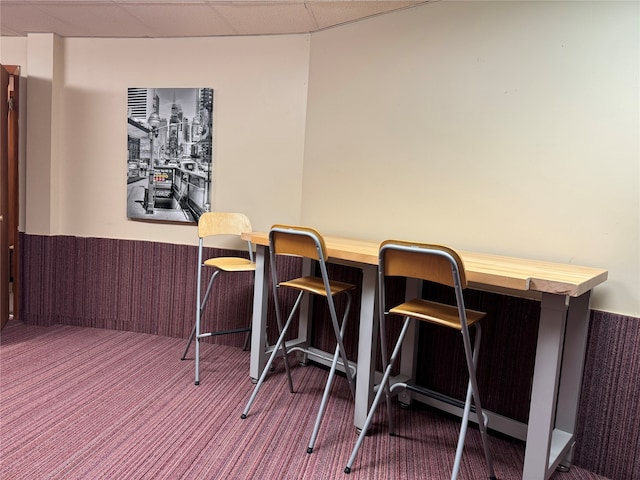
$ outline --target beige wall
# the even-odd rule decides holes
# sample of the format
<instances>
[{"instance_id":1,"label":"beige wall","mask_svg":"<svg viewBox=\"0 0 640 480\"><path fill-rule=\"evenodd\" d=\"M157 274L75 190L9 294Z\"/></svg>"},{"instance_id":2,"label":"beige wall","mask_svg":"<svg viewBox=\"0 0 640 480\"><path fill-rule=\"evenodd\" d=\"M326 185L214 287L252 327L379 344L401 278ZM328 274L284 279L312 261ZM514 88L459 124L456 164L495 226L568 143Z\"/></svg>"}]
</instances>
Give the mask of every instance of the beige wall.
<instances>
[{"instance_id":1,"label":"beige wall","mask_svg":"<svg viewBox=\"0 0 640 480\"><path fill-rule=\"evenodd\" d=\"M595 309L640 316L639 15L637 2L439 2L310 35L236 38L161 39L57 39L51 36L30 35L28 39L1 39L1 63L27 65L22 74L51 62L51 83L29 80L29 98L49 94L51 105L29 104L29 117L51 108L51 125L29 130L23 230L30 234L91 236L195 244L194 227L129 221L126 217L126 87L211 87L215 89L214 180L213 209L246 211L258 230L277 222L309 223L328 233L378 238L393 236L448 243L458 248L608 268L610 279L596 290L591 304ZM52 137L48 150L39 145L43 134Z\"/></svg>"},{"instance_id":2,"label":"beige wall","mask_svg":"<svg viewBox=\"0 0 640 480\"><path fill-rule=\"evenodd\" d=\"M312 35L309 96L306 136L302 221L342 235L365 235L373 239L396 237L450 244L460 249L504 254L605 268L609 270L609 280L595 290L592 307L636 316L640 313L639 20L638 2L439 2Z\"/></svg>"},{"instance_id":3,"label":"beige wall","mask_svg":"<svg viewBox=\"0 0 640 480\"><path fill-rule=\"evenodd\" d=\"M186 244L198 243L194 227L133 221L126 218L127 126L127 87L210 87L214 89L214 164L212 209L243 211L253 219L255 229L266 229L275 221L298 222L300 214L302 165L308 79L309 36L238 37L195 39L61 39L49 34L37 34L24 39L5 41L1 46L2 62L23 64L29 92L27 115L29 136L26 155L26 199L22 209L27 215L22 227L26 233L147 240Z\"/></svg>"}]
</instances>

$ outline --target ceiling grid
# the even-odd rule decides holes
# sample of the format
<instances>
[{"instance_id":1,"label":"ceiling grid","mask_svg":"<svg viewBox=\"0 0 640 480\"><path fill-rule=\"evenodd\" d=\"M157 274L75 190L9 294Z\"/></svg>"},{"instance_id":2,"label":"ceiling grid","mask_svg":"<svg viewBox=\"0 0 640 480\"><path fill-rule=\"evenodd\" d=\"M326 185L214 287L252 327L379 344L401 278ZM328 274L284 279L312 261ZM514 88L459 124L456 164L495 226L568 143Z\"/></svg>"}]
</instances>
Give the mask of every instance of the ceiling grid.
<instances>
[{"instance_id":1,"label":"ceiling grid","mask_svg":"<svg viewBox=\"0 0 640 480\"><path fill-rule=\"evenodd\" d=\"M430 2L422 0L308 0L304 1L244 0L6 0L0 0L0 36L25 36L30 33L54 33L62 37L135 38L190 37L248 35L269 35L311 33L397 10Z\"/></svg>"}]
</instances>

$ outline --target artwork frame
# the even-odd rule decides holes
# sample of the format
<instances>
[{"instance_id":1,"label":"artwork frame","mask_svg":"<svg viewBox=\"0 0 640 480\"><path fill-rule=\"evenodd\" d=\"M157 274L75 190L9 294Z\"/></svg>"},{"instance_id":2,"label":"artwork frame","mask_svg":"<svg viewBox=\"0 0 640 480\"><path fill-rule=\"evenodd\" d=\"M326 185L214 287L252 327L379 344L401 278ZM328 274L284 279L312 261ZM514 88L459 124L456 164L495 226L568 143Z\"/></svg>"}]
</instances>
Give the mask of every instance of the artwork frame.
<instances>
[{"instance_id":1,"label":"artwork frame","mask_svg":"<svg viewBox=\"0 0 640 480\"><path fill-rule=\"evenodd\" d=\"M203 213L211 210L211 189L213 170L213 123L214 89L204 88L127 88L127 218L131 220L195 224Z\"/></svg>"}]
</instances>

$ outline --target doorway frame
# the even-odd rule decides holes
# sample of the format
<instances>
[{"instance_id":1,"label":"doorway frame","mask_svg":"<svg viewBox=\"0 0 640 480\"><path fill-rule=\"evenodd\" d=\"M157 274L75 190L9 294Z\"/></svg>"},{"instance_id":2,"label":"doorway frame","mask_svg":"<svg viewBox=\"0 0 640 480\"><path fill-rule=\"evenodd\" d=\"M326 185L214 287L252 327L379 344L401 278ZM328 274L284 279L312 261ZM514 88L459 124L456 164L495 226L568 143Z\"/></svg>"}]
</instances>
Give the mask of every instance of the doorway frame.
<instances>
[{"instance_id":1,"label":"doorway frame","mask_svg":"<svg viewBox=\"0 0 640 480\"><path fill-rule=\"evenodd\" d=\"M0 128L2 134L1 179L0 191L1 229L0 240L2 255L1 275L8 280L7 288L1 288L2 298L0 302L2 308L1 327L5 325L11 316L15 319L19 318L20 292L20 267L19 202L19 86L20 66L12 65L2 65L2 97L1 104L2 110ZM13 300L10 306L10 296Z\"/></svg>"}]
</instances>

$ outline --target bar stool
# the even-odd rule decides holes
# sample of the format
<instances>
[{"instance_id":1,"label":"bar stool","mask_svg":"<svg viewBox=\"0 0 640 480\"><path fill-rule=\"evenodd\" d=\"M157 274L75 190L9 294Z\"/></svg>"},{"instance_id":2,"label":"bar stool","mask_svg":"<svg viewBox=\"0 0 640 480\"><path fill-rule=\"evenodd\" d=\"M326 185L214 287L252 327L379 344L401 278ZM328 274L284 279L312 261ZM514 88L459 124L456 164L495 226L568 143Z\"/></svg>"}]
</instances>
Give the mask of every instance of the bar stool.
<instances>
[{"instance_id":1,"label":"bar stool","mask_svg":"<svg viewBox=\"0 0 640 480\"><path fill-rule=\"evenodd\" d=\"M307 351L304 347L296 346L288 349L284 339L305 294L311 294L326 297L337 345L331 361L331 366L307 452L312 453L326 407L330 391L338 365L343 366L353 396L355 399L355 368L349 364L343 342L343 337L351 303L351 290L355 288L354 285L329 279L326 266L327 252L323 237L314 229L307 227L280 225L274 225L269 232L270 258L273 292L278 327L280 334L249 400L241 416L242 419L246 419L249 411L267 375L276 356L281 352L284 356L284 360L290 393L294 392L293 384L288 359L289 351ZM280 255L292 255L317 261L321 276L306 276L279 282L276 259ZM299 292L289 316L283 326L281 308L277 293L281 289L289 288ZM341 323L339 324L333 297L346 294L347 302Z\"/></svg>"},{"instance_id":2,"label":"bar stool","mask_svg":"<svg viewBox=\"0 0 640 480\"><path fill-rule=\"evenodd\" d=\"M210 332L202 332L202 315L216 278L223 272L255 272L255 264L251 242L247 242L249 258L239 257L214 257L203 261L204 238L215 236L232 235L236 236L252 230L251 223L246 215L239 213L215 212L206 212L201 215L198 222L198 234L199 238L198 255L196 301L196 319L181 360L185 359L193 339L195 338L195 385L199 385L200 340L207 337L245 332L250 332L251 328L251 320L248 327ZM202 273L204 266L213 269L204 297L201 296ZM246 350L249 333L244 341Z\"/></svg>"},{"instance_id":3,"label":"bar stool","mask_svg":"<svg viewBox=\"0 0 640 480\"><path fill-rule=\"evenodd\" d=\"M362 430L358 438L344 471L350 473L358 451L364 439L382 395L386 397L390 435L394 435L394 429L390 398L392 392L402 387L420 393L420 387L406 383L389 384L392 369L401 349L402 343L411 321L415 319L455 329L461 332L469 378L461 426L451 478L456 479L459 471L469 417L473 400L477 417L490 479L496 480L486 431L487 419L483 413L476 378L476 373L481 333L479 321L486 314L464 308L463 290L468 286L463 263L456 251L443 246L388 240L381 244L379 252L379 304L381 351L383 362L384 374ZM456 307L417 298L388 309L385 297L385 281L387 277L401 277L426 280L453 287L456 298ZM387 361L387 343L385 321L390 314L404 317L404 323L390 358ZM475 341L472 349L469 331L472 325L476 330Z\"/></svg>"}]
</instances>

